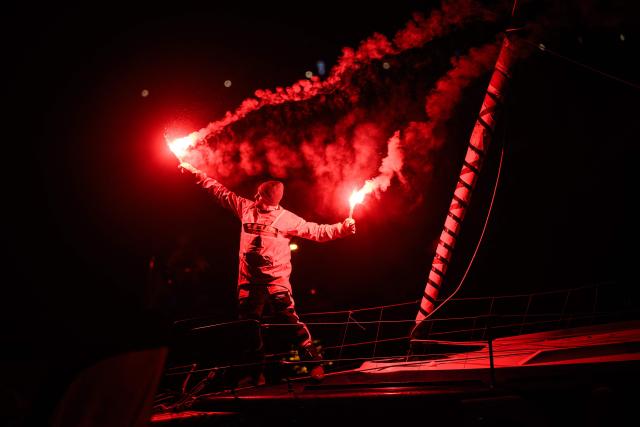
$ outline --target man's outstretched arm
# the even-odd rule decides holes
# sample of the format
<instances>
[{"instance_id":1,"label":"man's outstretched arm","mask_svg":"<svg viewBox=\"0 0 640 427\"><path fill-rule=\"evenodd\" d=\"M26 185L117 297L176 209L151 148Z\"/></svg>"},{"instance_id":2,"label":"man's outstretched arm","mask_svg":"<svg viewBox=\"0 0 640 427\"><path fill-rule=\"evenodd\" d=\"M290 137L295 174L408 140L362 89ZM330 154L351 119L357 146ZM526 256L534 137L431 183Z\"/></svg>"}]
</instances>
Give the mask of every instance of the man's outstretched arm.
<instances>
[{"instance_id":1,"label":"man's outstretched arm","mask_svg":"<svg viewBox=\"0 0 640 427\"><path fill-rule=\"evenodd\" d=\"M294 236L316 241L321 242L332 240L354 234L356 233L355 221L351 218L345 219L342 223L328 224L320 224L306 221L298 216L296 222L291 230L288 230L288 234Z\"/></svg>"},{"instance_id":2,"label":"man's outstretched arm","mask_svg":"<svg viewBox=\"0 0 640 427\"><path fill-rule=\"evenodd\" d=\"M213 196L222 207L232 210L240 219L244 209L251 201L237 195L228 189L218 181L210 177L204 172L196 168L189 163L183 162L178 166L181 171L188 171L197 179L197 183L207 190L207 192Z\"/></svg>"}]
</instances>

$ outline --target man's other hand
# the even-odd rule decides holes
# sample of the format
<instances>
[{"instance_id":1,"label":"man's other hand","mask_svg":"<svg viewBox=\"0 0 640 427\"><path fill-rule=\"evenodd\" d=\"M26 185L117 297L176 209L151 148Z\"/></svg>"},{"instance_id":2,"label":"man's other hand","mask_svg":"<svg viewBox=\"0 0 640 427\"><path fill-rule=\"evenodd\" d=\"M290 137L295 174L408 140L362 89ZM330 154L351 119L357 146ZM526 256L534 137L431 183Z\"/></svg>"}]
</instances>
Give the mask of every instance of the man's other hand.
<instances>
[{"instance_id":1,"label":"man's other hand","mask_svg":"<svg viewBox=\"0 0 640 427\"><path fill-rule=\"evenodd\" d=\"M355 234L356 232L355 220L352 218L346 218L343 222L343 226L345 230L347 230L349 234Z\"/></svg>"},{"instance_id":2,"label":"man's other hand","mask_svg":"<svg viewBox=\"0 0 640 427\"><path fill-rule=\"evenodd\" d=\"M185 169L195 175L201 174L202 172L189 163L187 162L181 162L178 167L182 173Z\"/></svg>"}]
</instances>

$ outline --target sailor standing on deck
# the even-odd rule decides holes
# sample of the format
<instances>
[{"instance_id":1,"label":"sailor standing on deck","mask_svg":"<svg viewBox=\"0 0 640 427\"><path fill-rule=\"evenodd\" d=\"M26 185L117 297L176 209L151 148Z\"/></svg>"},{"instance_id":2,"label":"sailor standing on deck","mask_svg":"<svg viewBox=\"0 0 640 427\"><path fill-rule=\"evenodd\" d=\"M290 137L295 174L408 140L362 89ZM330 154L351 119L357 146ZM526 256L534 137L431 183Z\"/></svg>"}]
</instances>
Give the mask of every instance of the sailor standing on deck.
<instances>
[{"instance_id":1,"label":"sailor standing on deck","mask_svg":"<svg viewBox=\"0 0 640 427\"><path fill-rule=\"evenodd\" d=\"M179 169L190 171L196 178L198 183L224 207L231 210L242 222L239 256L238 299L238 310L240 319L250 319L261 320L265 305L269 305L273 315L281 319L285 323L295 325L295 343L301 348L301 356L305 359L315 361L309 373L314 380L321 380L324 375L321 356L313 344L309 330L296 313L289 279L292 271L290 246L290 237L298 237L323 242L355 234L355 221L351 218L345 219L342 223L328 224L319 224L307 221L280 206L285 186L279 181L268 181L261 183L253 200L240 197L190 164L184 162L179 165ZM261 372L253 373L254 383L262 383L264 378ZM259 352L262 348L262 343L260 339Z\"/></svg>"}]
</instances>

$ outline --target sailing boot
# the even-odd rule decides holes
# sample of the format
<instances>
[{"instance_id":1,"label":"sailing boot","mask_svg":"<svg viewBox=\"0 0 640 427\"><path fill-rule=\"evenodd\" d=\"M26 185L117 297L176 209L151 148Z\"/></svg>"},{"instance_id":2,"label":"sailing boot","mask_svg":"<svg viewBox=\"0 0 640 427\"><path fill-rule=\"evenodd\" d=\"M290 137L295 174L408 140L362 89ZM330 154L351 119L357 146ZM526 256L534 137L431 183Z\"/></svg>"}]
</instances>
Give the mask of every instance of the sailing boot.
<instances>
[{"instance_id":1,"label":"sailing boot","mask_svg":"<svg viewBox=\"0 0 640 427\"><path fill-rule=\"evenodd\" d=\"M322 381L325 375L324 369L322 363L322 357L313 344L314 343L308 343L301 348L301 355L303 359L314 361L307 365L309 369L310 376L312 380L318 382Z\"/></svg>"}]
</instances>

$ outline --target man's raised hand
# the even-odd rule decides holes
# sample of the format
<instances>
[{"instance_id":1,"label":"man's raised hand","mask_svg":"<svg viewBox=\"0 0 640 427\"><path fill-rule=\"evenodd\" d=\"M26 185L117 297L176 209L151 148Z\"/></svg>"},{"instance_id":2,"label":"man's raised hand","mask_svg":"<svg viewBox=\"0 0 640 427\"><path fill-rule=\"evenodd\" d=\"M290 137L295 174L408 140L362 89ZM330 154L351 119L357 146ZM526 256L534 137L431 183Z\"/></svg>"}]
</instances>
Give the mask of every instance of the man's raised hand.
<instances>
[{"instance_id":1,"label":"man's raised hand","mask_svg":"<svg viewBox=\"0 0 640 427\"><path fill-rule=\"evenodd\" d=\"M354 234L356 233L355 220L352 218L347 218L343 221L343 225L344 229L348 230L349 234Z\"/></svg>"},{"instance_id":2,"label":"man's raised hand","mask_svg":"<svg viewBox=\"0 0 640 427\"><path fill-rule=\"evenodd\" d=\"M181 162L178 167L182 173L185 169L195 175L201 174L202 172L189 163L187 162Z\"/></svg>"}]
</instances>

